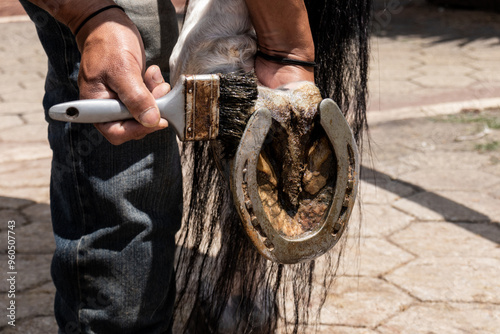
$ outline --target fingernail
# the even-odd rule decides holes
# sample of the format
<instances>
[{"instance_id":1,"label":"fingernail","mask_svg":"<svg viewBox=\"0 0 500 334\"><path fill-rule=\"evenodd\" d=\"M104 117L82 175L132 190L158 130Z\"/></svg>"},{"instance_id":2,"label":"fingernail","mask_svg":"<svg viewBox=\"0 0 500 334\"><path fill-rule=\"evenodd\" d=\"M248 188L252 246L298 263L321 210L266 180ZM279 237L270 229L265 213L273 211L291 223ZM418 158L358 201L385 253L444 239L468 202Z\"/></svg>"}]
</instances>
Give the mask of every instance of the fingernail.
<instances>
[{"instance_id":1,"label":"fingernail","mask_svg":"<svg viewBox=\"0 0 500 334\"><path fill-rule=\"evenodd\" d=\"M152 76L153 81L158 84L162 83L164 81L160 70L159 68L156 68Z\"/></svg>"},{"instance_id":2,"label":"fingernail","mask_svg":"<svg viewBox=\"0 0 500 334\"><path fill-rule=\"evenodd\" d=\"M139 119L140 123L144 126L149 127L153 127L157 126L160 120L160 115L158 109L154 107L153 107L140 114Z\"/></svg>"},{"instance_id":3,"label":"fingernail","mask_svg":"<svg viewBox=\"0 0 500 334\"><path fill-rule=\"evenodd\" d=\"M165 119L161 118L159 124L158 122L158 127L163 128L169 127L168 126L168 121Z\"/></svg>"}]
</instances>

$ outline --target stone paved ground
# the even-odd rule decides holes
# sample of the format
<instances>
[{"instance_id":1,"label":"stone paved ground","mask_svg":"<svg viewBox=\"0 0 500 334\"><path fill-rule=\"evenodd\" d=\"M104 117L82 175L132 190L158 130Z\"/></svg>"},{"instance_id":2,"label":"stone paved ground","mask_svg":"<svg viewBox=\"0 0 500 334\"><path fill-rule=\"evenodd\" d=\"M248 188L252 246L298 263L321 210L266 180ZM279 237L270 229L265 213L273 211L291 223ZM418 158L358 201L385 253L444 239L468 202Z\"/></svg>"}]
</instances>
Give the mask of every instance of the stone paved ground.
<instances>
[{"instance_id":1,"label":"stone paved ground","mask_svg":"<svg viewBox=\"0 0 500 334\"><path fill-rule=\"evenodd\" d=\"M371 93L370 115L371 145L365 152L361 189L361 209L363 220L360 230L353 222L336 284L330 294L321 315L320 333L364 334L381 333L498 333L500 322L500 166L499 131L491 120L500 117L498 110L486 108L500 105L500 15L481 12L443 10L414 1L412 3L390 2L398 5L376 15L377 33L372 40ZM49 272L51 254L54 248L51 231L48 192L51 153L47 141L41 106L46 59L37 40L32 24L25 22L4 23L0 24L0 248L0 310L6 310L8 287L6 283L7 264L6 245L8 220L16 220L18 278L16 285L17 320L15 329L7 325L5 313L1 316L0 333L56 333L52 309L54 291Z\"/></svg>"},{"instance_id":2,"label":"stone paved ground","mask_svg":"<svg viewBox=\"0 0 500 334\"><path fill-rule=\"evenodd\" d=\"M0 17L8 17L20 15L25 15L25 12L21 5L20 5L18 0L3 0L0 4Z\"/></svg>"}]
</instances>

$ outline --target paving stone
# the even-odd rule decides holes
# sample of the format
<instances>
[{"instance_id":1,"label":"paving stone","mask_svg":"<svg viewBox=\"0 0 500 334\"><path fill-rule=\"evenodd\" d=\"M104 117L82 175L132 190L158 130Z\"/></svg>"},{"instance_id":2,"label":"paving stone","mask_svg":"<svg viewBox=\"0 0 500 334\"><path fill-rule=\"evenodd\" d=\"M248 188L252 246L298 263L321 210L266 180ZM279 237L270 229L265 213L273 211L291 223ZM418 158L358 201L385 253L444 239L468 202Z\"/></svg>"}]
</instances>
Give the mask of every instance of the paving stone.
<instances>
[{"instance_id":1,"label":"paving stone","mask_svg":"<svg viewBox=\"0 0 500 334\"><path fill-rule=\"evenodd\" d=\"M500 247L500 232L500 226L499 221L489 223L454 223L458 226L485 239L493 242L497 244L497 247Z\"/></svg>"},{"instance_id":2,"label":"paving stone","mask_svg":"<svg viewBox=\"0 0 500 334\"><path fill-rule=\"evenodd\" d=\"M379 81L388 81L392 80L399 81L405 81L419 75L419 71L410 69L406 66L392 66L388 67L377 69L372 70L370 78L370 82L373 86L373 84L379 84Z\"/></svg>"},{"instance_id":3,"label":"paving stone","mask_svg":"<svg viewBox=\"0 0 500 334\"><path fill-rule=\"evenodd\" d=\"M17 273L16 278L16 292L23 293L29 290L51 282L50 270L52 255L50 254L40 254L36 255L28 254L16 254L15 267ZM7 254L0 254L1 263L7 263ZM7 271L2 271L1 276L3 282L8 278ZM8 290L6 285L2 284L0 287L0 292L5 292Z\"/></svg>"},{"instance_id":4,"label":"paving stone","mask_svg":"<svg viewBox=\"0 0 500 334\"><path fill-rule=\"evenodd\" d=\"M491 45L488 51L484 50L484 48L478 48L472 52L468 52L469 56L475 60L483 60L494 61L500 59L500 53L498 49L499 48L491 48ZM490 41L493 42L493 40Z\"/></svg>"},{"instance_id":5,"label":"paving stone","mask_svg":"<svg viewBox=\"0 0 500 334\"><path fill-rule=\"evenodd\" d=\"M0 83L0 90L2 93L2 95L5 95L17 92L24 90L23 89L20 84L19 76L17 74L13 73L7 73L3 75L4 80L6 80ZM18 64L14 64L13 68L14 67Z\"/></svg>"},{"instance_id":6,"label":"paving stone","mask_svg":"<svg viewBox=\"0 0 500 334\"><path fill-rule=\"evenodd\" d=\"M369 329L344 326L320 326L318 330L317 334L378 334L374 331Z\"/></svg>"},{"instance_id":7,"label":"paving stone","mask_svg":"<svg viewBox=\"0 0 500 334\"><path fill-rule=\"evenodd\" d=\"M16 249L18 254L53 254L55 249L55 242L51 225L46 223L34 222L25 226L21 224L16 230ZM32 241L36 240L36 242Z\"/></svg>"},{"instance_id":8,"label":"paving stone","mask_svg":"<svg viewBox=\"0 0 500 334\"><path fill-rule=\"evenodd\" d=\"M412 78L411 81L421 86L426 87L443 87L441 88L447 87L451 88L462 87L467 87L476 82L477 80L468 76L464 75L460 75L452 76L454 75L446 76L439 75L425 75Z\"/></svg>"},{"instance_id":9,"label":"paving stone","mask_svg":"<svg viewBox=\"0 0 500 334\"><path fill-rule=\"evenodd\" d=\"M385 185L393 181L393 178L388 175L381 173L378 169L381 163L378 161L366 161L371 159L375 157L368 154L368 155L363 157L365 165L364 163L361 167L360 175L361 183L361 187L363 187L363 184L368 183L378 185L376 186Z\"/></svg>"},{"instance_id":10,"label":"paving stone","mask_svg":"<svg viewBox=\"0 0 500 334\"><path fill-rule=\"evenodd\" d=\"M42 105L38 101L32 102L22 101L24 102L1 102L0 115L15 115L22 114L24 115L30 113L43 113L43 109Z\"/></svg>"},{"instance_id":11,"label":"paving stone","mask_svg":"<svg viewBox=\"0 0 500 334\"><path fill-rule=\"evenodd\" d=\"M312 328L304 330L304 333L327 334L376 334L378 333L370 329L363 328L359 328L347 326L333 326L321 325L316 328L311 326ZM287 329L283 327L279 328L276 334L287 334L292 333L293 325L290 325Z\"/></svg>"},{"instance_id":12,"label":"paving stone","mask_svg":"<svg viewBox=\"0 0 500 334\"><path fill-rule=\"evenodd\" d=\"M372 49L372 56L374 59L381 58L387 58L385 57L379 57L388 53L392 56L397 60L402 59L413 59L412 53L417 53L421 50L420 46L413 42L417 42L420 40L413 40L410 38L399 38L399 36L395 36L390 38L380 36L373 40ZM398 48L394 48L394 43L397 39Z\"/></svg>"},{"instance_id":13,"label":"paving stone","mask_svg":"<svg viewBox=\"0 0 500 334\"><path fill-rule=\"evenodd\" d=\"M322 310L320 320L323 325L335 325L352 326L373 328L383 321L409 306L414 301L408 295L390 284L380 279L359 277L339 277L332 288L330 293Z\"/></svg>"},{"instance_id":14,"label":"paving stone","mask_svg":"<svg viewBox=\"0 0 500 334\"><path fill-rule=\"evenodd\" d=\"M421 170L425 169L430 170L438 168L450 170L465 170L470 172L468 173L474 172L477 170L483 170L484 167L491 165L490 156L483 154L479 154L476 152L461 151L459 152L438 150L440 151L430 151L416 152L401 159L400 163L406 165L412 166ZM440 141L441 134L437 132L431 135L431 142Z\"/></svg>"},{"instance_id":15,"label":"paving stone","mask_svg":"<svg viewBox=\"0 0 500 334\"><path fill-rule=\"evenodd\" d=\"M421 221L433 221L446 220L441 213L448 201L444 201L434 193L428 193L426 192L417 194L408 198L404 198L395 202L393 206L409 215L410 215ZM478 218L474 216L475 219L482 221L485 218L481 215ZM445 203L439 203L435 200L441 200ZM469 216L467 220L472 220ZM453 212L455 210L448 210Z\"/></svg>"},{"instance_id":16,"label":"paving stone","mask_svg":"<svg viewBox=\"0 0 500 334\"><path fill-rule=\"evenodd\" d=\"M478 192L462 192L445 191L441 192L424 192L413 195L407 198L400 199L393 204L394 207L423 221L436 221L473 222L497 221L500 214L497 200L484 193Z\"/></svg>"},{"instance_id":17,"label":"paving stone","mask_svg":"<svg viewBox=\"0 0 500 334\"><path fill-rule=\"evenodd\" d=\"M500 82L494 82L496 81L488 82L484 81L480 81L468 87L468 89L472 95L468 94L464 96L469 96L474 99L478 99L495 98L499 96L500 86Z\"/></svg>"},{"instance_id":18,"label":"paving stone","mask_svg":"<svg viewBox=\"0 0 500 334\"><path fill-rule=\"evenodd\" d=\"M440 39L439 36L427 36L421 39L421 44L424 52L431 53L439 55L450 54L455 54L457 58L461 58L466 57L466 53L461 44L451 38L447 40L448 39ZM445 25L451 30L447 30L449 37L453 36L458 37L460 33L456 29L457 27L448 26L448 24ZM432 20L429 16L419 22L422 23L429 24L429 28L434 28L432 25ZM444 22L434 22L438 24ZM442 60L446 62L446 59Z\"/></svg>"},{"instance_id":19,"label":"paving stone","mask_svg":"<svg viewBox=\"0 0 500 334\"><path fill-rule=\"evenodd\" d=\"M21 87L25 86L33 85L37 85L32 87L40 88L40 84L42 89L44 88L45 75L47 72L47 66L42 59L43 64L37 59L35 61L27 62L25 58L16 58L9 67L4 66L3 71L5 75L13 76L16 80L17 79ZM35 58L41 58L39 56ZM27 81L26 78L30 78ZM42 76L42 72L44 75Z\"/></svg>"},{"instance_id":20,"label":"paving stone","mask_svg":"<svg viewBox=\"0 0 500 334\"><path fill-rule=\"evenodd\" d=\"M500 240L500 228L492 224L469 224L441 223L437 222L435 223L414 223L403 230L392 235L388 238L394 243L406 250L421 257L491 257L500 258L500 247L497 245Z\"/></svg>"},{"instance_id":21,"label":"paving stone","mask_svg":"<svg viewBox=\"0 0 500 334\"><path fill-rule=\"evenodd\" d=\"M371 132L374 144L372 148L374 152L373 154L377 161L381 161L377 167L378 170L383 170L386 165L402 164L404 168L408 168L408 164L420 167L418 163L425 159L425 155L429 154L435 161L439 161L435 156L442 155L447 158L453 158L444 165L457 166L457 169L466 169L465 167L461 167L460 162L467 164L466 158L472 159L473 150L468 154L463 157L458 157L464 150L464 144L456 142L456 137L466 134L464 127L459 127L449 122L437 122L429 118L418 117L418 108L409 109L405 119L382 122L378 122ZM454 104L457 113L460 111L460 104ZM456 156L457 164L453 163ZM416 117L412 119L412 112ZM454 111L448 108L447 112ZM428 111L422 113L424 116Z\"/></svg>"},{"instance_id":22,"label":"paving stone","mask_svg":"<svg viewBox=\"0 0 500 334\"><path fill-rule=\"evenodd\" d=\"M424 87L417 87L410 93L403 93L391 94L388 87L382 86L378 83L369 83L369 98L367 108L367 112L390 112L396 109L410 106L415 107L420 105L432 103L429 97L429 91L435 92L435 89L431 90Z\"/></svg>"},{"instance_id":23,"label":"paving stone","mask_svg":"<svg viewBox=\"0 0 500 334\"><path fill-rule=\"evenodd\" d=\"M459 76L467 75L474 72L473 68L467 65L461 64L455 64L439 65L432 63L434 64L427 64L420 66L417 68L419 72L428 76L435 76L437 75L446 77L451 75L451 77L461 75Z\"/></svg>"},{"instance_id":24,"label":"paving stone","mask_svg":"<svg viewBox=\"0 0 500 334\"><path fill-rule=\"evenodd\" d=\"M382 205L362 204L362 214L360 218L359 206L355 206L349 224L349 228L348 232L350 236L357 237L376 237L381 238L403 229L411 223L414 219L413 217L391 207L390 206Z\"/></svg>"},{"instance_id":25,"label":"paving stone","mask_svg":"<svg viewBox=\"0 0 500 334\"><path fill-rule=\"evenodd\" d=\"M47 124L43 123L39 124L28 124L7 129L0 132L0 141L9 142L19 142L23 143L38 142L42 142L47 141Z\"/></svg>"},{"instance_id":26,"label":"paving stone","mask_svg":"<svg viewBox=\"0 0 500 334\"><path fill-rule=\"evenodd\" d=\"M22 207L24 207L34 203L33 201L21 198L3 197L0 196L0 209L9 209L16 210Z\"/></svg>"},{"instance_id":27,"label":"paving stone","mask_svg":"<svg viewBox=\"0 0 500 334\"><path fill-rule=\"evenodd\" d=\"M45 78L40 76L39 72L38 71L36 72L29 72L21 76L21 81L19 84L22 89L25 89L29 91L44 91L45 79Z\"/></svg>"},{"instance_id":28,"label":"paving stone","mask_svg":"<svg viewBox=\"0 0 500 334\"><path fill-rule=\"evenodd\" d=\"M402 175L398 178L404 181L413 184L417 184L421 187L427 190L461 190L465 191L469 190L474 191L482 191L488 188L492 185L500 183L500 177L496 177L486 173L476 170L459 170L449 169L448 166L436 166L432 168L421 169L417 171Z\"/></svg>"},{"instance_id":29,"label":"paving stone","mask_svg":"<svg viewBox=\"0 0 500 334\"><path fill-rule=\"evenodd\" d=\"M386 148L388 149L376 154L381 158L378 159L384 160L383 164L381 163L376 166L377 171L386 175L392 179L397 180L401 175L409 173L414 171L419 168L411 164L404 163L404 161L409 159L414 154L414 150L408 148L400 150L399 156L397 150L391 150L390 148ZM409 152L413 151L413 153Z\"/></svg>"},{"instance_id":30,"label":"paving stone","mask_svg":"<svg viewBox=\"0 0 500 334\"><path fill-rule=\"evenodd\" d=\"M7 334L17 334L21 333L26 334L35 334L56 333L58 329L56 319L52 316L43 316L41 317L36 317L23 320L16 322L16 328L5 327L2 331L2 333Z\"/></svg>"},{"instance_id":31,"label":"paving stone","mask_svg":"<svg viewBox=\"0 0 500 334\"><path fill-rule=\"evenodd\" d=\"M436 152L436 136L429 136L429 130L434 131L442 131L442 129L430 126L428 121L420 118L408 119L411 115L406 115L405 119L391 121L377 124L377 129L374 129L372 137L375 144L375 157L381 161L388 160L383 154L389 151L395 153L399 151L403 154L400 160L403 162L410 156L424 153L432 153ZM425 135L421 132L423 126L427 126ZM398 137L398 141L393 139ZM400 135L404 132L404 136Z\"/></svg>"},{"instance_id":32,"label":"paving stone","mask_svg":"<svg viewBox=\"0 0 500 334\"><path fill-rule=\"evenodd\" d=\"M7 222L10 221L15 221L16 223L16 227L21 225L27 223L27 221L24 215L20 214L19 211L11 209L0 209L0 223L1 221L0 230L2 231L6 231L8 227ZM2 249L1 252L3 253L6 249ZM7 238L6 235L5 238Z\"/></svg>"},{"instance_id":33,"label":"paving stone","mask_svg":"<svg viewBox=\"0 0 500 334\"><path fill-rule=\"evenodd\" d=\"M33 187L48 187L50 182L50 169L44 168L34 168L27 170L20 170L9 172L3 174L4 178L0 182L0 188L10 188Z\"/></svg>"},{"instance_id":34,"label":"paving stone","mask_svg":"<svg viewBox=\"0 0 500 334\"><path fill-rule=\"evenodd\" d=\"M2 67L3 73L7 73L9 68L15 68L19 66L19 58L15 57L11 52L8 52L4 50L0 50L0 54L2 57ZM12 75L11 72L10 75Z\"/></svg>"},{"instance_id":35,"label":"paving stone","mask_svg":"<svg viewBox=\"0 0 500 334\"><path fill-rule=\"evenodd\" d=\"M15 303L16 302L16 325L18 332L22 329L21 325L17 325L18 321L22 321L23 319L47 316L54 317L54 312L53 310L55 289L42 288L22 293L16 293ZM49 284L53 286L52 283Z\"/></svg>"},{"instance_id":36,"label":"paving stone","mask_svg":"<svg viewBox=\"0 0 500 334\"><path fill-rule=\"evenodd\" d=\"M478 304L436 303L428 303L410 306L406 311L397 315L381 326L377 328L378 332L385 334L428 334L432 333L461 334L465 333L484 334L492 334L497 333L500 326L500 305Z\"/></svg>"},{"instance_id":37,"label":"paving stone","mask_svg":"<svg viewBox=\"0 0 500 334\"><path fill-rule=\"evenodd\" d=\"M409 196L415 192L414 188L406 185L400 182L394 182L394 181L383 183L379 183L375 179L372 184L361 180L360 188L358 193L363 204L388 204L393 202L403 197Z\"/></svg>"},{"instance_id":38,"label":"paving stone","mask_svg":"<svg viewBox=\"0 0 500 334\"><path fill-rule=\"evenodd\" d=\"M464 66L470 62L470 58L468 58L465 54L459 55L454 55L445 49L443 55L443 50L437 50L435 46L434 50L427 46L422 51L419 56L423 64L431 64L435 66Z\"/></svg>"},{"instance_id":39,"label":"paving stone","mask_svg":"<svg viewBox=\"0 0 500 334\"><path fill-rule=\"evenodd\" d=\"M477 71L490 71L488 70L495 71L500 71L500 62L498 62L498 58L496 59L490 59L492 60L484 59L476 59L469 65L472 67Z\"/></svg>"},{"instance_id":40,"label":"paving stone","mask_svg":"<svg viewBox=\"0 0 500 334\"><path fill-rule=\"evenodd\" d=\"M21 198L21 197L26 200L41 203L49 203L50 194L49 187L44 186L42 187L34 187L12 188L0 188L0 198L4 197Z\"/></svg>"},{"instance_id":41,"label":"paving stone","mask_svg":"<svg viewBox=\"0 0 500 334\"><path fill-rule=\"evenodd\" d=\"M412 93L416 90L418 90L421 86L412 82L411 82L404 80L396 81L388 80L386 81L380 81L379 85L381 90L393 92L395 94L407 94Z\"/></svg>"},{"instance_id":42,"label":"paving stone","mask_svg":"<svg viewBox=\"0 0 500 334\"><path fill-rule=\"evenodd\" d=\"M415 257L396 246L383 239L371 238L357 238L353 237L348 239L343 251L343 255L340 260L340 267L338 271L338 275L355 276L366 276L377 277L413 259Z\"/></svg>"},{"instance_id":43,"label":"paving stone","mask_svg":"<svg viewBox=\"0 0 500 334\"><path fill-rule=\"evenodd\" d=\"M29 124L45 124L45 115L42 109L39 112L31 113L24 114L21 116L24 121Z\"/></svg>"},{"instance_id":44,"label":"paving stone","mask_svg":"<svg viewBox=\"0 0 500 334\"><path fill-rule=\"evenodd\" d=\"M29 90L25 89L18 89L11 91L0 91L0 96L3 101L10 102L23 102L27 100L34 102L42 103L44 94L43 89L42 91L34 88Z\"/></svg>"},{"instance_id":45,"label":"paving stone","mask_svg":"<svg viewBox=\"0 0 500 334\"><path fill-rule=\"evenodd\" d=\"M0 163L0 175L11 172L26 169L26 170L46 168L44 169L51 169L51 159L46 158L44 159L40 159L24 161L12 161L8 162Z\"/></svg>"},{"instance_id":46,"label":"paving stone","mask_svg":"<svg viewBox=\"0 0 500 334\"><path fill-rule=\"evenodd\" d=\"M399 286L413 295L423 301L450 302L500 303L500 280L491 278L500 276L500 259L469 257L447 257L443 258L423 257L413 261L389 274L384 276L389 281Z\"/></svg>"},{"instance_id":47,"label":"paving stone","mask_svg":"<svg viewBox=\"0 0 500 334\"><path fill-rule=\"evenodd\" d=\"M18 126L23 124L23 120L19 117L17 116L0 116L0 130L8 129L14 127Z\"/></svg>"},{"instance_id":48,"label":"paving stone","mask_svg":"<svg viewBox=\"0 0 500 334\"><path fill-rule=\"evenodd\" d=\"M50 206L45 203L37 203L32 205L24 207L22 213L27 217L30 222L37 222L45 224L51 224L51 215Z\"/></svg>"},{"instance_id":49,"label":"paving stone","mask_svg":"<svg viewBox=\"0 0 500 334\"><path fill-rule=\"evenodd\" d=\"M495 161L492 165L485 168L484 167L484 171L497 176L500 176L500 167L499 163L500 161Z\"/></svg>"},{"instance_id":50,"label":"paving stone","mask_svg":"<svg viewBox=\"0 0 500 334\"><path fill-rule=\"evenodd\" d=\"M500 207L496 199L488 195L485 191L475 192L461 192L445 191L443 192L437 192L447 198L451 200L464 206L466 206L475 211L485 215L489 218L490 221L500 222Z\"/></svg>"},{"instance_id":51,"label":"paving stone","mask_svg":"<svg viewBox=\"0 0 500 334\"><path fill-rule=\"evenodd\" d=\"M380 57L372 60L372 64L374 67L373 71L375 72L378 70L391 70L391 69L400 71L408 69L416 68L421 65L421 60L413 57L408 57L408 53L404 52L398 56L398 54L391 51L391 57Z\"/></svg>"},{"instance_id":52,"label":"paving stone","mask_svg":"<svg viewBox=\"0 0 500 334\"><path fill-rule=\"evenodd\" d=\"M41 142L39 143L18 143L14 146L10 143L0 143L0 149L2 153L0 156L0 163L9 163L15 161L38 160L36 159L52 158L52 152L49 146L48 142Z\"/></svg>"},{"instance_id":53,"label":"paving stone","mask_svg":"<svg viewBox=\"0 0 500 334\"><path fill-rule=\"evenodd\" d=\"M479 81L483 82L492 83L490 82L500 83L500 69L488 69L490 70L476 71L470 75L473 78Z\"/></svg>"},{"instance_id":54,"label":"paving stone","mask_svg":"<svg viewBox=\"0 0 500 334\"><path fill-rule=\"evenodd\" d=\"M488 194L497 199L500 199L500 185L496 185L488 189Z\"/></svg>"},{"instance_id":55,"label":"paving stone","mask_svg":"<svg viewBox=\"0 0 500 334\"><path fill-rule=\"evenodd\" d=\"M463 45L463 49L472 59L476 60L474 56L475 53L481 52L481 53L487 50L494 53L499 50L495 47L498 46L498 37L491 36L483 32L484 37L470 40L467 44ZM497 16L493 11L492 13L494 16L492 17L496 24L498 23ZM483 21L488 20L488 18L483 17L481 20ZM467 29L470 31L470 27L465 27ZM483 13L487 13L484 10Z\"/></svg>"},{"instance_id":56,"label":"paving stone","mask_svg":"<svg viewBox=\"0 0 500 334\"><path fill-rule=\"evenodd\" d=\"M41 47L40 43L37 39L34 29L34 24L30 22L14 22L7 24L2 24L3 32L2 37L4 38L3 41L7 47L12 47L17 46L20 50L24 45L27 50L26 54L38 54L32 49L40 49Z\"/></svg>"}]
</instances>

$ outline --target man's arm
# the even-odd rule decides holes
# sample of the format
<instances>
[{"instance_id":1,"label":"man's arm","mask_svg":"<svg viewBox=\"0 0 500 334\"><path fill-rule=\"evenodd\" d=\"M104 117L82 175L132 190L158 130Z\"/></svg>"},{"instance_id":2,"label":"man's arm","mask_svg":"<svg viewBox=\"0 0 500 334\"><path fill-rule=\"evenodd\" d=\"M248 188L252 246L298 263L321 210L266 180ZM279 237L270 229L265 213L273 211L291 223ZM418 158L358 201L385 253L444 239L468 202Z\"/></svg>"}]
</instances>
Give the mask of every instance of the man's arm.
<instances>
[{"instance_id":1,"label":"man's arm","mask_svg":"<svg viewBox=\"0 0 500 334\"><path fill-rule=\"evenodd\" d=\"M154 99L165 95L171 88L164 81L158 66L152 66L145 71L145 55L143 43L137 28L124 12L117 8L113 8L100 13L86 22L76 36L76 40L82 56L78 81L81 99L97 98L118 98L125 104L137 121L133 120L96 124L99 131L112 143L117 145L129 140L142 138L153 131L167 127L169 122L161 118ZM44 9L74 32L88 16L100 9L116 3L110 0L90 0L86 1L72 0L29 0L34 4Z\"/></svg>"},{"instance_id":2,"label":"man's arm","mask_svg":"<svg viewBox=\"0 0 500 334\"><path fill-rule=\"evenodd\" d=\"M309 24L306 8L302 0L245 0L257 35L258 48L263 52L270 55L304 61L314 61L315 53L313 40ZM296 81L314 81L314 68L309 66L285 65L257 57L255 63L256 74L261 82L267 86L273 88Z\"/></svg>"}]
</instances>

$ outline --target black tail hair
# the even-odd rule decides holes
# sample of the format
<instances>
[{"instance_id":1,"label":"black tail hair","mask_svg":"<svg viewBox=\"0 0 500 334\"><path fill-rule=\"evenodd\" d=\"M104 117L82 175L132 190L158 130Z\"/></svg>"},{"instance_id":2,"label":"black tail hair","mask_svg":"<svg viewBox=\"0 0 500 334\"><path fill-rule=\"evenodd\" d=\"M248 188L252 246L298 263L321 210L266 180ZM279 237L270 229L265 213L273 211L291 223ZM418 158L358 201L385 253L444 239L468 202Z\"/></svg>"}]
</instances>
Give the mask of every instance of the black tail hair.
<instances>
[{"instance_id":1,"label":"black tail hair","mask_svg":"<svg viewBox=\"0 0 500 334\"><path fill-rule=\"evenodd\" d=\"M183 145L184 165L189 172L185 174L185 210L183 227L180 233L176 272L178 284L178 294L175 313L177 328L175 332L194 333L217 333L224 308L233 304L234 318L238 320L238 328L234 333L256 333L247 324L263 323L259 333L275 333L278 321L289 324L291 333L303 332L306 325L317 322L329 288L333 282L343 246L336 246L334 251L328 253L321 258L322 266L316 266L316 261L292 265L283 265L269 262L259 255L242 230L238 216L233 205L226 177L218 171L209 143L194 142ZM363 131L367 129L366 114L369 26L371 0L340 0L336 1L320 0L305 0L316 49L316 83L324 98L329 97L337 102L351 125L357 142L361 144ZM320 301L312 305L312 289L319 289ZM313 286L313 280L322 284Z\"/></svg>"},{"instance_id":2,"label":"black tail hair","mask_svg":"<svg viewBox=\"0 0 500 334\"><path fill-rule=\"evenodd\" d=\"M323 98L331 98L337 103L348 119L359 146L361 142L363 131L367 129L366 114L368 63L369 65L369 23L372 0L351 1L347 0L329 1L304 0L308 10L309 19L316 50L316 61L318 65L315 72L316 83L320 90Z\"/></svg>"}]
</instances>

